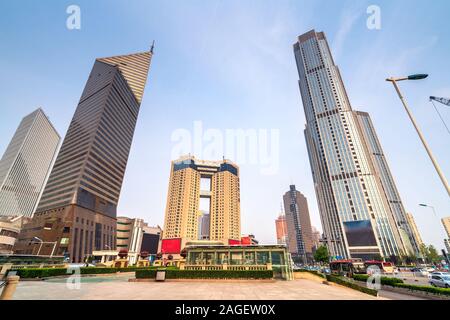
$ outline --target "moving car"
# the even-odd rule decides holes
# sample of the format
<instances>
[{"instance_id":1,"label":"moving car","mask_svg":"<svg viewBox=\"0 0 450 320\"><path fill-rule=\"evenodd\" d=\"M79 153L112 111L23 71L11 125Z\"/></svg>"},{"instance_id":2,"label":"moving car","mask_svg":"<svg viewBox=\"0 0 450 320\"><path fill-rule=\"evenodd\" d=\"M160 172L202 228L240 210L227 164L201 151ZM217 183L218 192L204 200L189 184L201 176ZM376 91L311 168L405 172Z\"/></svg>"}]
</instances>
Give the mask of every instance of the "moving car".
<instances>
[{"instance_id":1,"label":"moving car","mask_svg":"<svg viewBox=\"0 0 450 320\"><path fill-rule=\"evenodd\" d=\"M414 275L414 276L423 277L428 277L429 273L429 272L424 269L418 268L412 268L411 271Z\"/></svg>"},{"instance_id":2,"label":"moving car","mask_svg":"<svg viewBox=\"0 0 450 320\"><path fill-rule=\"evenodd\" d=\"M364 274L366 273L366 269L364 265L364 262L360 259L348 259L346 260L337 260L330 262L330 270L332 274L343 275L343 276L352 277L354 273L355 274Z\"/></svg>"},{"instance_id":3,"label":"moving car","mask_svg":"<svg viewBox=\"0 0 450 320\"><path fill-rule=\"evenodd\" d=\"M371 261L366 261L364 264L369 273L373 272L373 270L378 270L382 273L387 274L394 274L395 272L395 266L390 262L379 261L373 260L369 260Z\"/></svg>"},{"instance_id":4,"label":"moving car","mask_svg":"<svg viewBox=\"0 0 450 320\"><path fill-rule=\"evenodd\" d=\"M450 275L448 274L438 275L433 273L429 281L432 286L447 288L450 288Z\"/></svg>"},{"instance_id":5,"label":"moving car","mask_svg":"<svg viewBox=\"0 0 450 320\"><path fill-rule=\"evenodd\" d=\"M331 270L330 269L325 267L326 268L322 268L320 271L321 273L326 274L330 274L331 272Z\"/></svg>"}]
</instances>

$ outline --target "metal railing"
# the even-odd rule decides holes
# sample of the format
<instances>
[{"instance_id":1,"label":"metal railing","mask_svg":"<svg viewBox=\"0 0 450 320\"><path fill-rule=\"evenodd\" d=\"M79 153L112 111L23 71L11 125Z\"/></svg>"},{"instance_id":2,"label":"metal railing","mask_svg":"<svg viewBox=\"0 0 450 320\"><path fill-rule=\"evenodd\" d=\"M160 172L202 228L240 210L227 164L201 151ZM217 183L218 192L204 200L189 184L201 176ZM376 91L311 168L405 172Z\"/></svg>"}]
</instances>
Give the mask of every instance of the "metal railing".
<instances>
[{"instance_id":1,"label":"metal railing","mask_svg":"<svg viewBox=\"0 0 450 320\"><path fill-rule=\"evenodd\" d=\"M253 271L260 271L269 270L268 266L266 265L226 265L226 269L223 265L186 265L184 270L223 270L240 271L244 271L248 270Z\"/></svg>"}]
</instances>

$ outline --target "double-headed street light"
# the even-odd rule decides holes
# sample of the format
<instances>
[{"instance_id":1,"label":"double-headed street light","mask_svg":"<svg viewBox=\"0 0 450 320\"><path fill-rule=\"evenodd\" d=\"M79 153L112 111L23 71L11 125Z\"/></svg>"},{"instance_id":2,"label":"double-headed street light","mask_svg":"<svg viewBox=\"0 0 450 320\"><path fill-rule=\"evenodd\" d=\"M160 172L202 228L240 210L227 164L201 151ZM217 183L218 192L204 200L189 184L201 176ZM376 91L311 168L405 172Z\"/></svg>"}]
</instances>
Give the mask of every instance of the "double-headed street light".
<instances>
[{"instance_id":1,"label":"double-headed street light","mask_svg":"<svg viewBox=\"0 0 450 320\"><path fill-rule=\"evenodd\" d=\"M385 80L393 83L393 85L412 123L428 154L428 155L432 162L449 196L450 196L450 188L448 183L441 169L433 155L415 120L412 114L407 105L406 99L403 96L398 86L397 82L407 80L418 80L427 78L429 76L426 74L417 74L404 77L396 78L392 77Z\"/></svg>"}]
</instances>

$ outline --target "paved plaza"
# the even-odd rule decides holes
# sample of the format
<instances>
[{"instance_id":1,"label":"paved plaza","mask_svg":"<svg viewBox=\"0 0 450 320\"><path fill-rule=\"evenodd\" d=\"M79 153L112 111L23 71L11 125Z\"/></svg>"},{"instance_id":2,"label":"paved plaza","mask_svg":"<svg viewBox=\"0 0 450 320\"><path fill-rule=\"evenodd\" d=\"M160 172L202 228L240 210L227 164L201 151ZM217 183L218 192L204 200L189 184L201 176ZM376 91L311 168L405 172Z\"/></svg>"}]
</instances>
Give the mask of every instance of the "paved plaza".
<instances>
[{"instance_id":1,"label":"paved plaza","mask_svg":"<svg viewBox=\"0 0 450 320\"><path fill-rule=\"evenodd\" d=\"M263 300L267 299L282 300L366 300L387 299L382 297L377 298L348 288L334 285L325 285L318 281L303 279L291 281L272 280L262 281L241 280L219 281L201 281L129 282L130 275L118 275L120 276L83 277L79 287L73 284L67 284L67 279L54 279L46 281L20 281L13 299L30 299L34 300L45 299L53 299L60 300L64 299L107 300L132 299L141 300L214 300L220 299L239 300Z\"/></svg>"}]
</instances>

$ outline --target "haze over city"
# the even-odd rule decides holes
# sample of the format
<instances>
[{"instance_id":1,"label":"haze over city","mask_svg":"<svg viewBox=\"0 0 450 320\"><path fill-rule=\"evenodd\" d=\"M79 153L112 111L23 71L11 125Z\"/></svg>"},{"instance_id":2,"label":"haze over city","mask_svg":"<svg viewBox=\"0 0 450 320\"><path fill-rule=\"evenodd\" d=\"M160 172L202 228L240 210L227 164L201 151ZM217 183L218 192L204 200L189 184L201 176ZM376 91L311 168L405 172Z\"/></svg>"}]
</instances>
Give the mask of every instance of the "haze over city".
<instances>
[{"instance_id":1,"label":"haze over city","mask_svg":"<svg viewBox=\"0 0 450 320\"><path fill-rule=\"evenodd\" d=\"M303 131L306 122L298 86L298 77L292 47L298 35L313 29L326 32L336 63L339 67L353 108L370 113L407 211L413 213L424 241L442 249L445 236L439 218L450 215L449 199L391 85L384 80L389 76L399 76L422 72L431 74L427 80L402 84L402 89L445 174L450 175L450 140L444 126L428 101L428 96L450 97L448 78L450 45L447 40L450 35L444 1L415 4L416 10L403 11L409 1L381 1L377 4L381 9L381 30L371 30L366 27L368 1L339 3L299 1L262 2L258 1L224 1L192 2L174 1L162 7L158 2L78 1L82 14L81 29L75 32L65 29L65 2L54 5L29 1L27 10L22 10L24 4L0 3L1 12L7 12L0 23L1 47L4 57L0 63L3 73L0 83L3 89L0 93L2 116L0 151L4 151L22 117L41 106L61 135L65 134L95 58L147 50L155 39L155 51L133 141L118 209L118 215L141 217L153 225L163 225L172 153L175 144L172 140L172 133L179 129L194 130L194 121L201 121L204 129L279 129L279 170L272 175L262 174L260 164L240 164L242 234L254 233L261 243L275 243L274 220L279 213L283 195L292 183L308 198L312 224L320 230L321 226ZM418 207L419 202L435 206L437 217L428 208ZM450 120L450 109L439 108L445 120Z\"/></svg>"}]
</instances>

